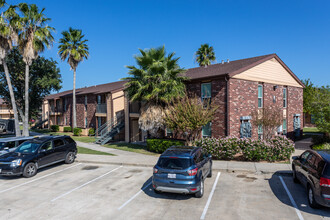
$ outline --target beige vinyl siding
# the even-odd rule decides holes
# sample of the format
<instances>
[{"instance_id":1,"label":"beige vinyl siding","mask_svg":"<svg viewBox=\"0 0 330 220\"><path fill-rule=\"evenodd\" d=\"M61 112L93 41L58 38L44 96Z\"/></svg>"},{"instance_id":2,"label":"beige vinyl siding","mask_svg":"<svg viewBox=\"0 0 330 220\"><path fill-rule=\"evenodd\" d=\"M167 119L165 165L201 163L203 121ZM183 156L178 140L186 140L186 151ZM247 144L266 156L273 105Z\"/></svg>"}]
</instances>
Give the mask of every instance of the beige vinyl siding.
<instances>
[{"instance_id":1,"label":"beige vinyl siding","mask_svg":"<svg viewBox=\"0 0 330 220\"><path fill-rule=\"evenodd\" d=\"M124 110L124 92L122 91L117 92L112 94L113 104L113 108L114 114L115 116L115 113L119 111Z\"/></svg>"},{"instance_id":2,"label":"beige vinyl siding","mask_svg":"<svg viewBox=\"0 0 330 220\"><path fill-rule=\"evenodd\" d=\"M273 59L269 60L254 67L232 77L234 78L246 80L262 82L269 83L277 85L284 85L297 87L302 88L302 87L290 74L274 57Z\"/></svg>"}]
</instances>

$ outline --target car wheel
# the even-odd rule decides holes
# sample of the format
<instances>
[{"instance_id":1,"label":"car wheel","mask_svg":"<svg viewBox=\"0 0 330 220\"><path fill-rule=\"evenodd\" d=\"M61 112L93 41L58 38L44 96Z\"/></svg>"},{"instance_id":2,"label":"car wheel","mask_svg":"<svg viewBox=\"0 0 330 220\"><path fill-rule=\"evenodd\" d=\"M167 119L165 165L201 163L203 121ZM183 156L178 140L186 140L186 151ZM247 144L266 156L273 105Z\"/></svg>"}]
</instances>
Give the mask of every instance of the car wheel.
<instances>
[{"instance_id":1,"label":"car wheel","mask_svg":"<svg viewBox=\"0 0 330 220\"><path fill-rule=\"evenodd\" d=\"M35 164L33 163L28 163L24 168L23 172L23 176L27 178L28 178L32 177L37 174L37 168Z\"/></svg>"},{"instance_id":2,"label":"car wheel","mask_svg":"<svg viewBox=\"0 0 330 220\"><path fill-rule=\"evenodd\" d=\"M293 182L295 183L299 183L299 180L298 180L296 171L294 165L292 168L293 175L292 173L293 177Z\"/></svg>"},{"instance_id":3,"label":"car wheel","mask_svg":"<svg viewBox=\"0 0 330 220\"><path fill-rule=\"evenodd\" d=\"M195 192L195 197L198 198L199 198L203 197L204 191L204 182L205 181L201 180L200 185L200 192L199 190L196 194Z\"/></svg>"},{"instance_id":4,"label":"car wheel","mask_svg":"<svg viewBox=\"0 0 330 220\"><path fill-rule=\"evenodd\" d=\"M75 156L74 152L68 152L66 156L65 161L66 164L70 164L74 162L75 160Z\"/></svg>"},{"instance_id":5,"label":"car wheel","mask_svg":"<svg viewBox=\"0 0 330 220\"><path fill-rule=\"evenodd\" d=\"M311 208L319 208L319 204L315 201L314 192L310 185L308 185L307 190L307 195L309 204Z\"/></svg>"},{"instance_id":6,"label":"car wheel","mask_svg":"<svg viewBox=\"0 0 330 220\"><path fill-rule=\"evenodd\" d=\"M211 163L210 170L207 177L210 178L212 177L212 165Z\"/></svg>"}]
</instances>

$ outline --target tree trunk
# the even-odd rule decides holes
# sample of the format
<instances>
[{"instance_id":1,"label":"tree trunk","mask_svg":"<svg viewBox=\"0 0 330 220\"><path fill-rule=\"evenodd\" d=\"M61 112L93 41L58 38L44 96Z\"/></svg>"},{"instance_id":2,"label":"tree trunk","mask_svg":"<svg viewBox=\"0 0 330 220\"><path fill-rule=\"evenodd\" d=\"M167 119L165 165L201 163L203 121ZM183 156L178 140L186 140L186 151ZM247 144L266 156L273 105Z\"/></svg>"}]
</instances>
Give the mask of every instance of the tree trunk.
<instances>
[{"instance_id":1,"label":"tree trunk","mask_svg":"<svg viewBox=\"0 0 330 220\"><path fill-rule=\"evenodd\" d=\"M18 114L16 104L15 98L12 86L11 81L9 74L9 71L6 63L4 59L3 58L2 62L4 69L8 86L10 94L12 107L14 114L15 125L15 129L16 137L17 137L21 136L21 132L20 130Z\"/></svg>"},{"instance_id":2,"label":"tree trunk","mask_svg":"<svg viewBox=\"0 0 330 220\"><path fill-rule=\"evenodd\" d=\"M76 128L77 127L76 118L76 88L75 90L76 84L76 69L74 69L73 82L73 107L72 105L73 112L73 128Z\"/></svg>"},{"instance_id":3,"label":"tree trunk","mask_svg":"<svg viewBox=\"0 0 330 220\"><path fill-rule=\"evenodd\" d=\"M23 136L29 136L29 103L29 66L30 65L26 64L25 75L25 115L23 125Z\"/></svg>"}]
</instances>

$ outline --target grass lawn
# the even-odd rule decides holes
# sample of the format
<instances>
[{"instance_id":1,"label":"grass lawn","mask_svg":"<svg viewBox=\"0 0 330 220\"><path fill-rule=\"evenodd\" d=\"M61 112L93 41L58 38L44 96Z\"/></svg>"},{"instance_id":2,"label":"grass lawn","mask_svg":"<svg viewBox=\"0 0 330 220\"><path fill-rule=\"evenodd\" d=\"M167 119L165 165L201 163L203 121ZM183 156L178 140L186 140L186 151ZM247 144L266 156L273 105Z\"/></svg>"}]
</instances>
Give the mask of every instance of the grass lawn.
<instances>
[{"instance_id":1,"label":"grass lawn","mask_svg":"<svg viewBox=\"0 0 330 220\"><path fill-rule=\"evenodd\" d=\"M112 148L116 149L121 150L138 153L144 154L147 155L157 156L161 155L147 150L146 146L142 145L126 143L118 143L116 144L110 144L102 145L105 147Z\"/></svg>"},{"instance_id":2,"label":"grass lawn","mask_svg":"<svg viewBox=\"0 0 330 220\"><path fill-rule=\"evenodd\" d=\"M110 153L98 151L82 147L78 146L77 145L78 153L79 154L88 154L101 155L116 156L116 155Z\"/></svg>"},{"instance_id":3,"label":"grass lawn","mask_svg":"<svg viewBox=\"0 0 330 220\"><path fill-rule=\"evenodd\" d=\"M303 132L312 133L319 133L320 132L318 128L314 127L304 127L303 130Z\"/></svg>"}]
</instances>

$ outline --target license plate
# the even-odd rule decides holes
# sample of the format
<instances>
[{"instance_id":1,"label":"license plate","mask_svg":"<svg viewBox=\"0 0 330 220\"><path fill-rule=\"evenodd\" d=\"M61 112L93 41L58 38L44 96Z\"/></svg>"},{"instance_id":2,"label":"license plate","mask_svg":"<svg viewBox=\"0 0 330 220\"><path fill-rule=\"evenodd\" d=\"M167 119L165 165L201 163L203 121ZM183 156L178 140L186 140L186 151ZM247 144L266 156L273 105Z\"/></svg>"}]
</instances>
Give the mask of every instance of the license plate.
<instances>
[{"instance_id":1,"label":"license plate","mask_svg":"<svg viewBox=\"0 0 330 220\"><path fill-rule=\"evenodd\" d=\"M176 178L176 174L170 174L169 172L168 177L169 178Z\"/></svg>"}]
</instances>

